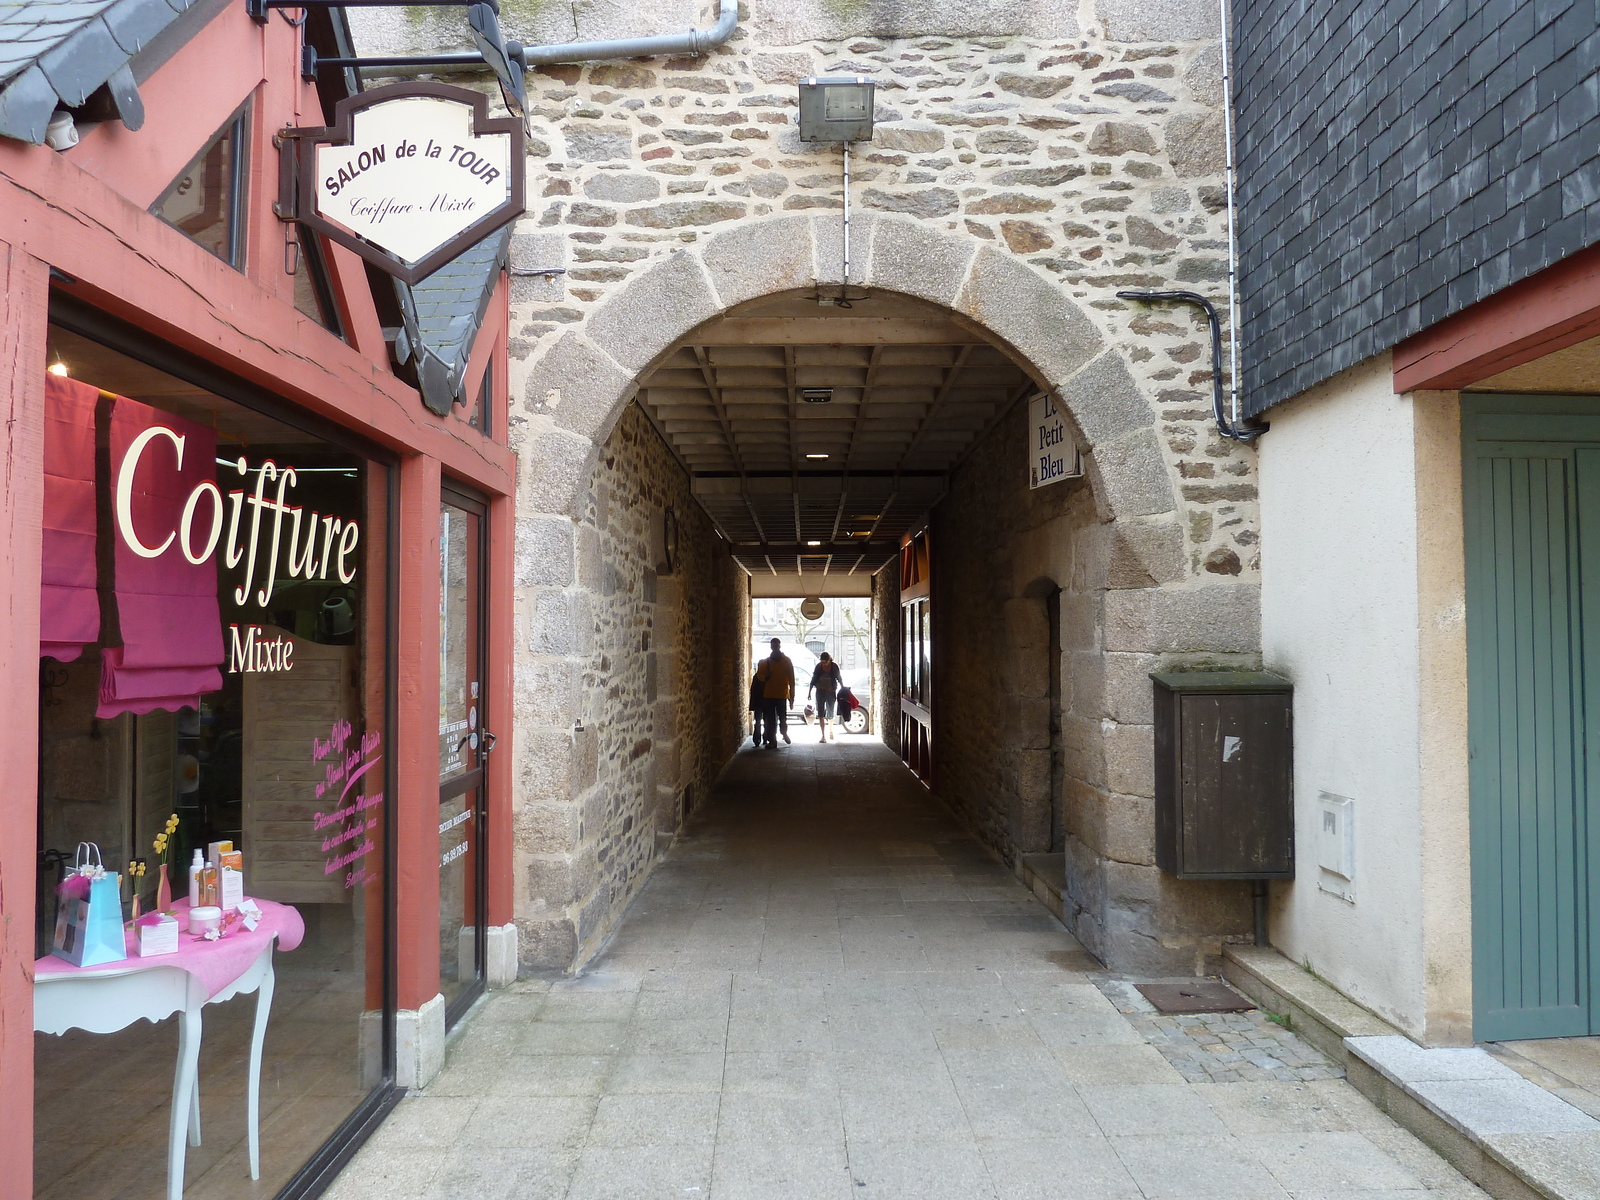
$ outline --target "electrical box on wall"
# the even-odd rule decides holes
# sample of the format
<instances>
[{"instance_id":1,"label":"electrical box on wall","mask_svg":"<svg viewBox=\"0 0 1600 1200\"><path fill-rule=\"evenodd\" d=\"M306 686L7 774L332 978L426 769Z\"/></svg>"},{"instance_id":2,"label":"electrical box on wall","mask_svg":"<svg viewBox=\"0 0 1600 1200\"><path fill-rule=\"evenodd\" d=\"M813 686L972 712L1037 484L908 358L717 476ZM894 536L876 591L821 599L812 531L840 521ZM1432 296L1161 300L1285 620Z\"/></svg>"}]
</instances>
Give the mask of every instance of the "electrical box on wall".
<instances>
[{"instance_id":1,"label":"electrical box on wall","mask_svg":"<svg viewBox=\"0 0 1600 1200\"><path fill-rule=\"evenodd\" d=\"M1184 879L1251 879L1294 878L1294 846L1292 791L1292 683L1265 672L1192 672L1155 674L1156 860L1162 870Z\"/></svg>"},{"instance_id":2,"label":"electrical box on wall","mask_svg":"<svg viewBox=\"0 0 1600 1200\"><path fill-rule=\"evenodd\" d=\"M838 77L808 77L799 82L799 112L800 140L804 142L838 142L869 141L873 135L874 109L874 81L864 75Z\"/></svg>"},{"instance_id":3,"label":"electrical box on wall","mask_svg":"<svg viewBox=\"0 0 1600 1200\"><path fill-rule=\"evenodd\" d=\"M1319 794L1317 812L1318 828L1317 837L1318 847L1319 889L1353 902L1354 856L1353 799L1324 791Z\"/></svg>"}]
</instances>

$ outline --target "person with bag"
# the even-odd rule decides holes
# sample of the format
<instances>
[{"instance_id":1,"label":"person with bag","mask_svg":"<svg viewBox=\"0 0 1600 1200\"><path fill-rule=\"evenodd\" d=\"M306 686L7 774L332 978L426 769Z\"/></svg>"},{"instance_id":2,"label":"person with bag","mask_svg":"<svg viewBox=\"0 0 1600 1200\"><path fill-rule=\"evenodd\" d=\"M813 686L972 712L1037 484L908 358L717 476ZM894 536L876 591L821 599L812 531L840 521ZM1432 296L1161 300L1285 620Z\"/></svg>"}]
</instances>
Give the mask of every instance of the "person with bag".
<instances>
[{"instance_id":1,"label":"person with bag","mask_svg":"<svg viewBox=\"0 0 1600 1200\"><path fill-rule=\"evenodd\" d=\"M781 735L786 744L791 742L787 729L787 710L794 696L795 679L792 661L781 652L781 639L771 638L771 655L761 661L757 668L756 681L761 685L762 709L765 721L764 743L767 748L776 748L776 736Z\"/></svg>"},{"instance_id":2,"label":"person with bag","mask_svg":"<svg viewBox=\"0 0 1600 1200\"><path fill-rule=\"evenodd\" d=\"M842 685L840 667L825 650L820 655L818 663L814 670L808 689L808 699L814 689L817 699L817 708L820 731L819 743L837 739L829 736L829 722L835 715L837 693Z\"/></svg>"}]
</instances>

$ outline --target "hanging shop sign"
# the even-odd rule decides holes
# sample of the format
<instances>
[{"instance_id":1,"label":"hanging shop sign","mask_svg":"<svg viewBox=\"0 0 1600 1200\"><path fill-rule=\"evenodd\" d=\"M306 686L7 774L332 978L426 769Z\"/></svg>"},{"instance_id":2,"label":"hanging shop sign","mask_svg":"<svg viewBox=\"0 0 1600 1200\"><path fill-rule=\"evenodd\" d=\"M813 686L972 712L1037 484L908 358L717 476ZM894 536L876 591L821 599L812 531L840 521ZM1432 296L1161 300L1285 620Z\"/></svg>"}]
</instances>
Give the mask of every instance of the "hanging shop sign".
<instances>
[{"instance_id":1,"label":"hanging shop sign","mask_svg":"<svg viewBox=\"0 0 1600 1200\"><path fill-rule=\"evenodd\" d=\"M289 174L278 209L280 216L295 218L408 284L415 284L524 212L524 153L521 121L489 118L486 97L475 91L438 83L414 82L381 87L339 101L331 128L285 130L285 169Z\"/></svg>"},{"instance_id":2,"label":"hanging shop sign","mask_svg":"<svg viewBox=\"0 0 1600 1200\"><path fill-rule=\"evenodd\" d=\"M1034 489L1065 479L1082 476L1082 470L1075 442L1072 438L1065 412L1056 397L1044 392L1030 400L1029 438L1030 488Z\"/></svg>"}]
</instances>

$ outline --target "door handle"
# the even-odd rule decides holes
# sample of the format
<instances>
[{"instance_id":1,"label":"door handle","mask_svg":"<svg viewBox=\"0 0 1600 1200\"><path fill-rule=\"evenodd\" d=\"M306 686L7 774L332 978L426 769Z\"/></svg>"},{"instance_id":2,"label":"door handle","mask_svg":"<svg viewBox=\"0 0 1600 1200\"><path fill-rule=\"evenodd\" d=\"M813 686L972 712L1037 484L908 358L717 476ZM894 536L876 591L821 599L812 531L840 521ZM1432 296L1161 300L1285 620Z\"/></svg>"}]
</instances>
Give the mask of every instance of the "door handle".
<instances>
[{"instance_id":1,"label":"door handle","mask_svg":"<svg viewBox=\"0 0 1600 1200\"><path fill-rule=\"evenodd\" d=\"M482 748L482 754L486 757L493 750L497 740L495 735L484 729L481 734Z\"/></svg>"}]
</instances>

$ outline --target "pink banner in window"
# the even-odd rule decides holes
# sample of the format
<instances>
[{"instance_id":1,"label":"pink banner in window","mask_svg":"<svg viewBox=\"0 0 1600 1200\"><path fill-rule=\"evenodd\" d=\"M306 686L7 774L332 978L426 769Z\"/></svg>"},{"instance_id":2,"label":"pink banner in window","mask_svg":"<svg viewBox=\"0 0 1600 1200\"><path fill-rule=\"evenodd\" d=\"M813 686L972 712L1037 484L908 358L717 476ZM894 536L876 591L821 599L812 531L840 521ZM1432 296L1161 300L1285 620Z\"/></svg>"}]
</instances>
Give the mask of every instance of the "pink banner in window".
<instances>
[{"instance_id":1,"label":"pink banner in window","mask_svg":"<svg viewBox=\"0 0 1600 1200\"><path fill-rule=\"evenodd\" d=\"M73 662L99 637L100 609L96 586L95 414L101 393L94 387L50 373L46 378L45 401L43 530L41 573L40 655Z\"/></svg>"},{"instance_id":2,"label":"pink banner in window","mask_svg":"<svg viewBox=\"0 0 1600 1200\"><path fill-rule=\"evenodd\" d=\"M114 574L113 588L122 645L103 651L99 718L123 713L199 706L199 694L220 689L224 650L214 553L223 525L223 499L215 484L215 431L122 396L115 398L110 431L110 489Z\"/></svg>"}]
</instances>

